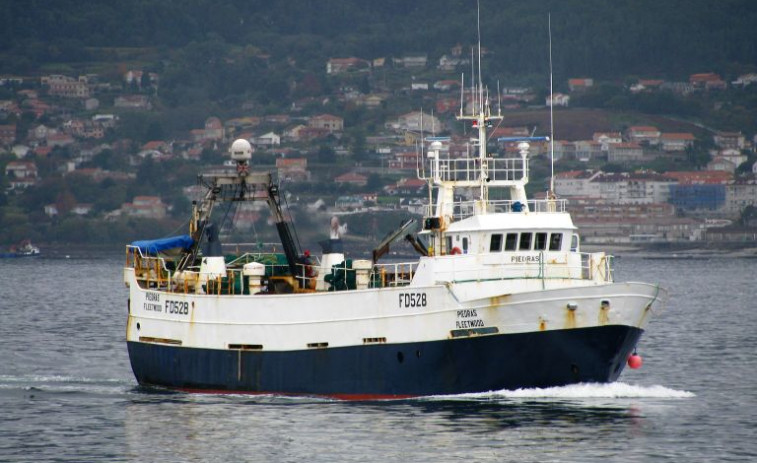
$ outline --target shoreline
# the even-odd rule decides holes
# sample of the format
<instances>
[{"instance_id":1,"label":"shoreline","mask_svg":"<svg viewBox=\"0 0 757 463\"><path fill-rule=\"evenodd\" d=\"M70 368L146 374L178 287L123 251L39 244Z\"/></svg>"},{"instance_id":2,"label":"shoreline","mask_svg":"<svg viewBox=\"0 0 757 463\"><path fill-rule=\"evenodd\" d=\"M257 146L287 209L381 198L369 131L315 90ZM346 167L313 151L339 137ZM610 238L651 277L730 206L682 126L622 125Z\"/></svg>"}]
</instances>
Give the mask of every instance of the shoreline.
<instances>
[{"instance_id":1,"label":"shoreline","mask_svg":"<svg viewBox=\"0 0 757 463\"><path fill-rule=\"evenodd\" d=\"M616 257L628 255L650 259L700 259L716 257L739 258L757 258L757 245L742 243L723 243L703 242L696 245L689 243L661 243L641 245L610 244L606 245L600 244L582 243L581 250L585 252L605 252Z\"/></svg>"},{"instance_id":2,"label":"shoreline","mask_svg":"<svg viewBox=\"0 0 757 463\"><path fill-rule=\"evenodd\" d=\"M604 252L617 258L621 258L625 255L651 259L700 259L716 257L739 258L757 258L757 244L748 243L706 243L700 242L696 244L690 243L661 243L641 245L619 244L582 243L581 248L582 252ZM74 244L70 245L59 243L50 244L40 243L41 258L70 258L116 256L122 254L125 244ZM393 258L417 258L418 255L398 247L392 250ZM347 254L361 255L365 253L360 249L350 249Z\"/></svg>"}]
</instances>

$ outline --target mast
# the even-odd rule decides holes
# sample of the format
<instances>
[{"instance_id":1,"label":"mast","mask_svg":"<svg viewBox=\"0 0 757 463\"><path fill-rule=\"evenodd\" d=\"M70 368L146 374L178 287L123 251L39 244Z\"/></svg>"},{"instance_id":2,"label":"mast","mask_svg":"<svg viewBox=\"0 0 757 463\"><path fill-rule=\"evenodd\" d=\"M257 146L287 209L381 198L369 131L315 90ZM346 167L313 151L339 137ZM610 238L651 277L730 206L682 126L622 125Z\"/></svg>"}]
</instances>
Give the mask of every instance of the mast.
<instances>
[{"instance_id":1,"label":"mast","mask_svg":"<svg viewBox=\"0 0 757 463\"><path fill-rule=\"evenodd\" d=\"M502 119L499 82L497 86L498 102L497 114L493 114L488 89L484 87L482 73L482 52L479 8L477 14L477 50L471 49L471 61L472 75L469 93L470 111L466 111L465 83L464 74L461 80L460 112L455 119L465 122L470 121L473 133L469 141L467 154L462 157L451 156L443 151L442 137L431 137L423 141L430 141L424 160L429 165L428 176L424 178L428 183L430 204L428 215L424 218L423 233L432 234L434 254L443 254L449 251L447 242L443 239L448 226L456 220L463 220L473 216L511 211L528 213L530 209L525 187L528 182L528 154L531 141L548 141L549 137L499 137L498 142L517 143L520 156L515 158L489 156L487 144L487 129ZM511 200L490 202L489 188L508 188ZM455 200L455 190L464 190L473 194L473 202ZM432 189L436 189L436 197L434 201Z\"/></svg>"},{"instance_id":2,"label":"mast","mask_svg":"<svg viewBox=\"0 0 757 463\"><path fill-rule=\"evenodd\" d=\"M554 104L553 97L554 97L553 90L553 78L552 55L552 46L551 23L551 13L548 13L549 55L550 90L550 149L551 171L549 191L549 196L554 195L554 113L553 108Z\"/></svg>"},{"instance_id":3,"label":"mast","mask_svg":"<svg viewBox=\"0 0 757 463\"><path fill-rule=\"evenodd\" d=\"M478 70L476 79L475 67L472 71L475 77L471 79L472 112L466 115L464 111L464 107L461 101L461 112L458 120L468 120L472 122L472 127L477 130L478 136L474 143L478 148L478 176L475 183L478 190L478 196L474 210L478 214L486 214L489 200L488 184L490 180L487 148L487 128L491 120L497 120L502 119L502 114L492 115L487 92L486 99L482 78L482 67L481 63L482 57L480 18L480 3L477 1L477 49L475 54Z\"/></svg>"},{"instance_id":4,"label":"mast","mask_svg":"<svg viewBox=\"0 0 757 463\"><path fill-rule=\"evenodd\" d=\"M214 208L217 202L229 202L265 200L268 205L279 236L290 271L293 276L298 274L297 264L300 253L299 245L293 234L292 225L287 220L281 208L279 186L274 181L271 172L249 172L249 161L252 151L248 141L240 139L233 142L230 148L231 159L237 162L236 172L212 173L198 175L198 183L206 188L205 196L200 203L193 203L192 220L189 226L195 244L180 263L178 268L182 269L192 264L199 251L200 244ZM265 196L257 194L265 191Z\"/></svg>"}]
</instances>

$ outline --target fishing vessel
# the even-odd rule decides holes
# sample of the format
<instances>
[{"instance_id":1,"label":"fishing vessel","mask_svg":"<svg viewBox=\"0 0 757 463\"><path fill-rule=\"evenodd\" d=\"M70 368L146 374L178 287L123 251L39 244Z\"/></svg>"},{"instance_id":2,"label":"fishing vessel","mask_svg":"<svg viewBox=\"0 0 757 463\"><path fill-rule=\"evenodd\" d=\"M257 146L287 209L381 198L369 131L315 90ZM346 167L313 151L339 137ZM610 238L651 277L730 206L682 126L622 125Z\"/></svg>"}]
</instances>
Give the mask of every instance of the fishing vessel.
<instances>
[{"instance_id":1,"label":"fishing vessel","mask_svg":"<svg viewBox=\"0 0 757 463\"><path fill-rule=\"evenodd\" d=\"M25 240L16 246L12 246L7 252L0 252L0 258L9 258L32 257L38 257L41 253L40 249L32 244L30 240Z\"/></svg>"},{"instance_id":2,"label":"fishing vessel","mask_svg":"<svg viewBox=\"0 0 757 463\"><path fill-rule=\"evenodd\" d=\"M540 200L526 197L531 145L548 141L547 137L527 137L498 140L518 147L514 157L489 148L487 130L503 116L494 113L479 78L468 96L470 111L462 101L458 119L474 129L467 152L451 156L448 139L429 137L420 155L418 174L428 185L428 206L417 233L410 233L412 220L405 222L376 247L370 258L347 258L336 222L318 257L301 251L292 223L282 210L279 187L273 173L250 170L251 148L246 140L235 140L229 149L236 168L226 172L200 175L206 194L194 204L187 236L135 242L127 246L124 280L129 289L126 338L131 365L138 384L184 391L312 395L348 399L395 398L614 381L619 377L665 292L658 284L613 281L612 257L602 252L581 252L579 235L563 200L550 191ZM213 213L216 203L266 202L281 242L279 253L254 252L223 255ZM420 255L408 262L381 262L391 241L404 235Z\"/></svg>"}]
</instances>

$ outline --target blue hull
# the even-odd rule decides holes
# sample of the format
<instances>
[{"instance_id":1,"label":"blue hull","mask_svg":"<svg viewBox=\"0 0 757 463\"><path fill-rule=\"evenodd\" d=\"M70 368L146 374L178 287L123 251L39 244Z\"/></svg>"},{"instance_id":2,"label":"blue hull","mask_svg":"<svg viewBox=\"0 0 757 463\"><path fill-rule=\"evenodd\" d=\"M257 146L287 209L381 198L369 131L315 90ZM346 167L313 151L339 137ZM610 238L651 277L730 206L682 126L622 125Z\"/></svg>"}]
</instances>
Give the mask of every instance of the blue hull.
<instances>
[{"instance_id":1,"label":"blue hull","mask_svg":"<svg viewBox=\"0 0 757 463\"><path fill-rule=\"evenodd\" d=\"M327 396L352 399L402 397L480 392L493 390L557 386L581 382L611 382L618 378L643 331L626 325L489 336L418 343L390 344L280 352L201 349L136 342L127 342L133 372L141 385L191 391L288 394Z\"/></svg>"}]
</instances>

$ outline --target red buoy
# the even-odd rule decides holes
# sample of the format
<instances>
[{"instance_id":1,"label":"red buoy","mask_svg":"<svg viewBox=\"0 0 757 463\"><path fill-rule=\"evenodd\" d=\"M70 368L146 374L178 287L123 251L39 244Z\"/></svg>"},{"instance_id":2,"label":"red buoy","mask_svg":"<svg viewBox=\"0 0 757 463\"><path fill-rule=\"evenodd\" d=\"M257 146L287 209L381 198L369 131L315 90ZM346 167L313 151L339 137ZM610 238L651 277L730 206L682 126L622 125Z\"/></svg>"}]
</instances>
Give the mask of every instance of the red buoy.
<instances>
[{"instance_id":1,"label":"red buoy","mask_svg":"<svg viewBox=\"0 0 757 463\"><path fill-rule=\"evenodd\" d=\"M635 353L628 357L627 362L628 366L632 369L640 369L643 363L642 357Z\"/></svg>"}]
</instances>

